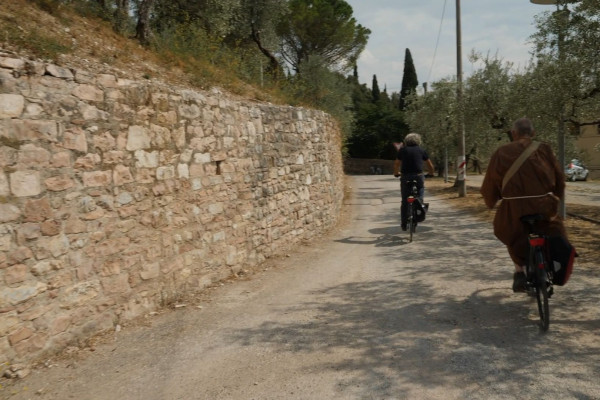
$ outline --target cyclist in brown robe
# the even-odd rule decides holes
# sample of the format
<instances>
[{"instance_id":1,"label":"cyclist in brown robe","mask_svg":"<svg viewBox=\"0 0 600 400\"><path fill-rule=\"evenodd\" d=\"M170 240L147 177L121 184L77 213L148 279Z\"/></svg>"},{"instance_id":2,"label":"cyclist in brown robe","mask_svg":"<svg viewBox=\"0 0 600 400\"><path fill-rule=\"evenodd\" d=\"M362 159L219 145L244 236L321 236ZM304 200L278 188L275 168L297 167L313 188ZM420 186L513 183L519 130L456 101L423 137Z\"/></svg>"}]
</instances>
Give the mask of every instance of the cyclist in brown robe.
<instances>
[{"instance_id":1,"label":"cyclist in brown robe","mask_svg":"<svg viewBox=\"0 0 600 400\"><path fill-rule=\"evenodd\" d=\"M565 189L565 175L549 145L542 143L520 167L502 190L502 183L505 175L513 163L531 142L536 133L531 122L527 117L516 120L511 131L512 142L498 148L491 158L480 191L488 208L492 209L498 201L502 200L497 210L493 223L495 236L507 246L509 254L515 265L515 272L513 278L513 292L525 291L525 277L523 269L527 259L528 249L526 228L520 220L521 216L531 214L543 214L548 220L538 223L539 231L549 235L566 235L562 219L558 215L559 198L563 198Z\"/></svg>"}]
</instances>

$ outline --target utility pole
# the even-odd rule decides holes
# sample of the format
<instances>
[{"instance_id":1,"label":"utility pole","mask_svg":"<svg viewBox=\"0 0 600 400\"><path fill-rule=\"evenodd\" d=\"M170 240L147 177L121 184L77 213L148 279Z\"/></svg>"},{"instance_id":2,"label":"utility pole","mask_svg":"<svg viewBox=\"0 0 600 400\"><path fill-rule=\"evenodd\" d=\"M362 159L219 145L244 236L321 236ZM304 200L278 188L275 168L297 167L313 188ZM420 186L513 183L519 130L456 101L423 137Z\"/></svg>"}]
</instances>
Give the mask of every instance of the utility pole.
<instances>
[{"instance_id":1,"label":"utility pole","mask_svg":"<svg viewBox=\"0 0 600 400\"><path fill-rule=\"evenodd\" d=\"M557 124L557 144L558 162L562 169L565 165L565 124L564 120L565 106L563 100L560 109ZM556 5L557 9L555 15L559 18L564 18L564 14L568 17L569 10L565 2L563 10L561 14L560 6L563 2L560 0L530 0L531 3L545 5ZM562 67L564 56L563 52L564 42L564 21L560 21L557 34L558 38L557 44L558 54L558 59L559 67ZM559 209L559 215L564 219L566 216L566 205L564 197L560 200ZM562 83L562 68L559 68L560 78Z\"/></svg>"},{"instance_id":2,"label":"utility pole","mask_svg":"<svg viewBox=\"0 0 600 400\"><path fill-rule=\"evenodd\" d=\"M466 168L465 145L464 117L463 96L462 73L462 51L461 28L461 13L460 0L456 0L456 19L457 63L457 94L458 116L457 127L459 139L458 142L457 169L457 177L458 197L466 197Z\"/></svg>"}]
</instances>

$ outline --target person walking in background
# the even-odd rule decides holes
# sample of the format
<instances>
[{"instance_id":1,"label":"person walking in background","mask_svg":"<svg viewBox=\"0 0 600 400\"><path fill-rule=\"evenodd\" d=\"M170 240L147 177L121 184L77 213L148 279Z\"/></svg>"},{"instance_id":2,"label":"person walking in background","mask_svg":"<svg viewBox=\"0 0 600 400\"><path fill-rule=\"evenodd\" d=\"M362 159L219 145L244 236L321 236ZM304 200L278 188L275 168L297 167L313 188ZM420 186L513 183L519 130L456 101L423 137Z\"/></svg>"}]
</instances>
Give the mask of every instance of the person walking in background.
<instances>
[{"instance_id":1,"label":"person walking in background","mask_svg":"<svg viewBox=\"0 0 600 400\"><path fill-rule=\"evenodd\" d=\"M535 134L532 122L526 118L520 118L514 122L511 132L512 142L499 147L491 158L480 191L487 207L491 209L501 200L493 222L495 236L507 246L508 252L515 266L513 277L513 292L521 292L525 290L525 280L524 267L527 261L528 246L526 229L520 220L521 215L542 214L546 219L538 224L540 233L551 235L567 236L562 219L558 214L559 203L565 192L565 180L564 173L548 144L532 141ZM526 150L529 154L520 165L515 163Z\"/></svg>"},{"instance_id":2,"label":"person walking in background","mask_svg":"<svg viewBox=\"0 0 600 400\"><path fill-rule=\"evenodd\" d=\"M401 176L401 194L402 198L401 207L401 226L402 230L407 230L407 199L409 195L408 181L417 180L418 196L422 205L424 198L424 182L423 167L426 165L429 175L433 175L434 171L434 167L426 151L420 147L422 141L420 135L416 133L409 133L404 140L404 146L401 146L397 154L397 157L394 163L394 177Z\"/></svg>"}]
</instances>

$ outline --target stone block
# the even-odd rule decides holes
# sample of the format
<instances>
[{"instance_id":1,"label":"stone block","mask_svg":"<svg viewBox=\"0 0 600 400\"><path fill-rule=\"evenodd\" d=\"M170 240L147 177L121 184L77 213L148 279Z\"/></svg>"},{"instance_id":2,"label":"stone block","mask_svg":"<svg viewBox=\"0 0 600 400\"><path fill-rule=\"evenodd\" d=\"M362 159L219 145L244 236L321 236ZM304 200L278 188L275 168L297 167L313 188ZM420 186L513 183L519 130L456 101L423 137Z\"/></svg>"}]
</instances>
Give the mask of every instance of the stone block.
<instances>
[{"instance_id":1,"label":"stone block","mask_svg":"<svg viewBox=\"0 0 600 400\"><path fill-rule=\"evenodd\" d=\"M8 339L10 344L13 346L17 343L18 343L32 336L33 336L34 332L31 328L27 327L23 327L8 335Z\"/></svg>"},{"instance_id":2,"label":"stone block","mask_svg":"<svg viewBox=\"0 0 600 400\"><path fill-rule=\"evenodd\" d=\"M28 273L28 269L27 265L21 264L17 264L10 267L6 268L4 276L5 283L8 285L13 285L17 283L23 282L27 279L29 275Z\"/></svg>"},{"instance_id":3,"label":"stone block","mask_svg":"<svg viewBox=\"0 0 600 400\"><path fill-rule=\"evenodd\" d=\"M177 165L177 169L178 177L181 179L188 179L190 178L190 174L188 165L183 163L181 163Z\"/></svg>"},{"instance_id":4,"label":"stone block","mask_svg":"<svg viewBox=\"0 0 600 400\"><path fill-rule=\"evenodd\" d=\"M121 186L125 184L130 183L134 181L133 177L129 168L123 165L116 165L113 174L113 181L115 186Z\"/></svg>"},{"instance_id":5,"label":"stone block","mask_svg":"<svg viewBox=\"0 0 600 400\"><path fill-rule=\"evenodd\" d=\"M80 99L85 101L102 102L104 99L104 93L102 90L95 86L87 84L80 84L74 89L72 94Z\"/></svg>"},{"instance_id":6,"label":"stone block","mask_svg":"<svg viewBox=\"0 0 600 400\"><path fill-rule=\"evenodd\" d=\"M46 291L47 289L47 284L40 282L30 282L15 288L9 287L0 286L0 304L7 304L16 305L24 302Z\"/></svg>"},{"instance_id":7,"label":"stone block","mask_svg":"<svg viewBox=\"0 0 600 400\"><path fill-rule=\"evenodd\" d=\"M173 179L175 176L175 170L173 166L166 166L162 167L158 167L156 173L156 177L158 180L162 180Z\"/></svg>"},{"instance_id":8,"label":"stone block","mask_svg":"<svg viewBox=\"0 0 600 400\"><path fill-rule=\"evenodd\" d=\"M130 151L143 150L151 147L151 137L146 128L139 126L130 126L128 130L126 149Z\"/></svg>"},{"instance_id":9,"label":"stone block","mask_svg":"<svg viewBox=\"0 0 600 400\"><path fill-rule=\"evenodd\" d=\"M0 223L12 222L18 220L22 214L20 209L16 206L12 204L6 203L0 203Z\"/></svg>"},{"instance_id":10,"label":"stone block","mask_svg":"<svg viewBox=\"0 0 600 400\"><path fill-rule=\"evenodd\" d=\"M105 152L110 150L114 150L116 147L116 140L109 132L105 132L99 135L95 135L93 138L94 147L99 149Z\"/></svg>"},{"instance_id":11,"label":"stone block","mask_svg":"<svg viewBox=\"0 0 600 400\"><path fill-rule=\"evenodd\" d=\"M21 59L16 58L4 57L0 57L0 67L16 70L24 69L25 65L25 61Z\"/></svg>"},{"instance_id":12,"label":"stone block","mask_svg":"<svg viewBox=\"0 0 600 400\"><path fill-rule=\"evenodd\" d=\"M46 66L46 73L54 77L58 78L67 79L71 80L74 79L74 76L70 69L65 68L52 64Z\"/></svg>"},{"instance_id":13,"label":"stone block","mask_svg":"<svg viewBox=\"0 0 600 400\"><path fill-rule=\"evenodd\" d=\"M81 130L73 130L64 132L63 139L63 146L68 149L74 150L79 152L86 153L88 148L86 134Z\"/></svg>"},{"instance_id":14,"label":"stone block","mask_svg":"<svg viewBox=\"0 0 600 400\"><path fill-rule=\"evenodd\" d=\"M38 168L47 166L51 158L51 154L46 150L33 144L26 144L21 146L18 152L18 164L21 169L30 168Z\"/></svg>"},{"instance_id":15,"label":"stone block","mask_svg":"<svg viewBox=\"0 0 600 400\"><path fill-rule=\"evenodd\" d=\"M60 232L61 225L59 221L53 220L49 220L42 222L40 225L41 233L46 236L55 236L59 234Z\"/></svg>"},{"instance_id":16,"label":"stone block","mask_svg":"<svg viewBox=\"0 0 600 400\"><path fill-rule=\"evenodd\" d=\"M101 158L98 154L90 153L86 155L78 158L75 162L75 168L80 169L86 170L90 170L96 168L101 162Z\"/></svg>"},{"instance_id":17,"label":"stone block","mask_svg":"<svg viewBox=\"0 0 600 400\"><path fill-rule=\"evenodd\" d=\"M84 186L89 187L96 187L109 186L112 182L112 176L111 171L95 171L91 172L83 172L83 180Z\"/></svg>"},{"instance_id":18,"label":"stone block","mask_svg":"<svg viewBox=\"0 0 600 400\"><path fill-rule=\"evenodd\" d=\"M131 289L129 283L128 274L122 274L120 275L111 277L103 278L101 282L104 293L108 295L124 295L128 293Z\"/></svg>"},{"instance_id":19,"label":"stone block","mask_svg":"<svg viewBox=\"0 0 600 400\"><path fill-rule=\"evenodd\" d=\"M64 315L56 317L55 317L51 323L50 324L50 330L49 332L51 336L53 336L61 333L66 331L69 327L71 324L71 317L68 315Z\"/></svg>"},{"instance_id":20,"label":"stone block","mask_svg":"<svg viewBox=\"0 0 600 400\"><path fill-rule=\"evenodd\" d=\"M55 176L57 177L52 177L45 180L44 182L46 189L50 191L57 192L66 190L75 186L75 184L72 179L68 176Z\"/></svg>"},{"instance_id":21,"label":"stone block","mask_svg":"<svg viewBox=\"0 0 600 400\"><path fill-rule=\"evenodd\" d=\"M14 94L0 94L0 118L14 118L19 117L22 113L24 109L25 105L25 100L22 95Z\"/></svg>"},{"instance_id":22,"label":"stone block","mask_svg":"<svg viewBox=\"0 0 600 400\"><path fill-rule=\"evenodd\" d=\"M13 172L10 176L10 185L12 194L17 197L26 197L39 195L43 191L40 179L40 173L37 171L26 170L24 171L19 171Z\"/></svg>"}]
</instances>

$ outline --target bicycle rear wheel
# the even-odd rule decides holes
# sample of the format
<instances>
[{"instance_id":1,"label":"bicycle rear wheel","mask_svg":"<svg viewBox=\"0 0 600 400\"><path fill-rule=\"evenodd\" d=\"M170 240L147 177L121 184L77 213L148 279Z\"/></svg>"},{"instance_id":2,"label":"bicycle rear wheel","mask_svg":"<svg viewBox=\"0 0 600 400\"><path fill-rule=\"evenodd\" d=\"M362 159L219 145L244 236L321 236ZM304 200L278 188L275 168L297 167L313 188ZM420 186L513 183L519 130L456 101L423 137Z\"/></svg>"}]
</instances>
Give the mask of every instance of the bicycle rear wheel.
<instances>
[{"instance_id":1,"label":"bicycle rear wheel","mask_svg":"<svg viewBox=\"0 0 600 400\"><path fill-rule=\"evenodd\" d=\"M409 233L409 242L412 242L414 229L414 223L413 208L413 204L409 202L408 207L408 217L407 226Z\"/></svg>"},{"instance_id":2,"label":"bicycle rear wheel","mask_svg":"<svg viewBox=\"0 0 600 400\"><path fill-rule=\"evenodd\" d=\"M543 331L547 331L549 327L549 317L548 287L547 283L545 270L539 268L536 279L536 295L540 320L540 326Z\"/></svg>"}]
</instances>

